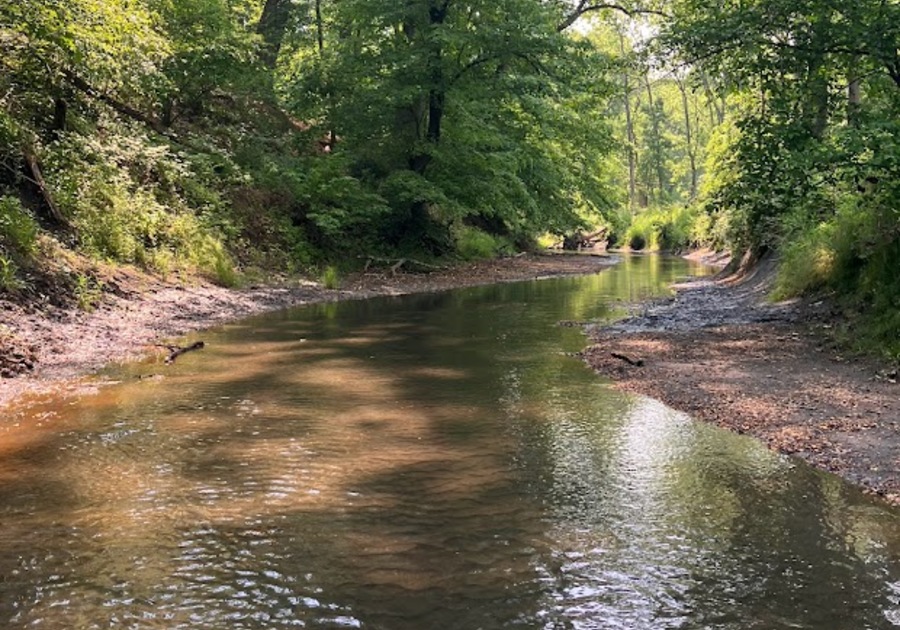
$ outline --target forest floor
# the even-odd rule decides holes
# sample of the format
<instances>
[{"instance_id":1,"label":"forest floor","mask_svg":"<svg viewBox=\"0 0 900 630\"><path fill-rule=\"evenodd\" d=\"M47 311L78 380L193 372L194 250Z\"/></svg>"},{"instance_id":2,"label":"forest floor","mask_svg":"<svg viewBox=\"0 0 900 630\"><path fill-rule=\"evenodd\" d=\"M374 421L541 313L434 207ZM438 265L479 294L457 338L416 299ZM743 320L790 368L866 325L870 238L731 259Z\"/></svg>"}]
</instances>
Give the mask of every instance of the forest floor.
<instances>
[{"instance_id":1,"label":"forest floor","mask_svg":"<svg viewBox=\"0 0 900 630\"><path fill-rule=\"evenodd\" d=\"M768 303L765 297L774 266L770 261L746 277L696 281L679 286L675 298L645 304L641 314L606 327L588 329L592 344L582 353L586 361L622 389L652 396L693 417L759 438L776 450L802 457L814 465L836 473L895 504L900 504L900 389L895 372L870 359L845 356L831 338L835 315L826 302ZM329 290L314 282L284 279L280 284L226 290L195 279L172 282L120 267L101 275L103 291L90 311L48 300L12 301L0 298L0 372L15 378L0 378L0 407L27 405L34 397L49 394L74 394L94 386L83 378L111 362L122 362L168 351L159 346L185 334L256 313L310 303L443 290L456 287L603 271L615 259L595 256L525 255L473 263L427 273L393 272L383 269L343 277L340 290ZM644 362L636 367L612 356L614 352Z\"/></svg>"},{"instance_id":2,"label":"forest floor","mask_svg":"<svg viewBox=\"0 0 900 630\"><path fill-rule=\"evenodd\" d=\"M621 389L650 396L697 419L759 438L776 451L801 457L815 466L837 474L896 505L900 505L900 387L897 383L897 370L869 358L847 355L835 341L833 332L838 315L826 301L796 301L774 304L765 299L774 273L774 262L766 261L745 276L695 281L676 286L676 297L646 305L642 314L608 326L589 329L592 344L582 353L587 362ZM631 364L612 354L624 356L641 366Z\"/></svg>"}]
</instances>

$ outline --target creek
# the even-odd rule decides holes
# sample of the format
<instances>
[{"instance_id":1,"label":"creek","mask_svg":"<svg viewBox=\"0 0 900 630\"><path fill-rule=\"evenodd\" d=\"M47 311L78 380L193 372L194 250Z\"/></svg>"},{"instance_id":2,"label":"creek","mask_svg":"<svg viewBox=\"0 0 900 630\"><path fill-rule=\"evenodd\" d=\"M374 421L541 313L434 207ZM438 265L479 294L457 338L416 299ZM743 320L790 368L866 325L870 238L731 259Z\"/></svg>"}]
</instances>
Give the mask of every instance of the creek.
<instances>
[{"instance_id":1,"label":"creek","mask_svg":"<svg viewBox=\"0 0 900 630\"><path fill-rule=\"evenodd\" d=\"M205 349L183 355L171 367L149 361L109 368L102 377L116 382L76 399L49 399L0 419L0 628L362 628L392 630L532 628L562 629L791 628L851 630L900 627L900 513L832 476L770 451L756 441L699 423L650 399L618 393L572 355L586 344L580 328L557 325L562 320L601 320L621 316L627 302L664 293L671 281L706 271L680 259L634 256L598 274L399 297L315 305L256 317L204 332Z\"/></svg>"}]
</instances>

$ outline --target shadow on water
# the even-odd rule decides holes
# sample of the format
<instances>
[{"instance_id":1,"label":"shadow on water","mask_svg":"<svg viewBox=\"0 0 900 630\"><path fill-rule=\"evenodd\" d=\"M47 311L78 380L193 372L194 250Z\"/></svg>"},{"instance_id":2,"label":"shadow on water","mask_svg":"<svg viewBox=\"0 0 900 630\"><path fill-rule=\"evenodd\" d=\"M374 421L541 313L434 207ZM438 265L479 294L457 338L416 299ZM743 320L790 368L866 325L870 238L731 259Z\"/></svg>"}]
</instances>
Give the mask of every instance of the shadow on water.
<instances>
[{"instance_id":1,"label":"shadow on water","mask_svg":"<svg viewBox=\"0 0 900 630\"><path fill-rule=\"evenodd\" d=\"M609 389L567 352L584 344L580 331L556 326L557 321L610 317L626 301L657 292L689 270L681 261L638 257L598 276L496 286L404 298L322 305L250 319L208 333L205 352L185 355L159 379L133 379L163 367L144 363L113 372L123 383L76 402L59 401L0 426L0 516L0 622L4 627L267 628L285 627L442 628L882 628L900 622L899 514L862 496L836 479L768 452L755 442L695 423L651 400L625 396Z\"/></svg>"}]
</instances>

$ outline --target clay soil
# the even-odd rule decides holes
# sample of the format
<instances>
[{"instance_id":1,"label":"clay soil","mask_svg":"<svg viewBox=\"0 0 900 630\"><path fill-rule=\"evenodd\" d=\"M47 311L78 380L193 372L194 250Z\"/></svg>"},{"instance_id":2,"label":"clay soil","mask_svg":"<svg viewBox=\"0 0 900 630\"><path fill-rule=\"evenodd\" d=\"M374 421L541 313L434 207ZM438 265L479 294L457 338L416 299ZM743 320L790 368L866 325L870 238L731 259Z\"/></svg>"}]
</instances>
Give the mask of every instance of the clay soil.
<instances>
[{"instance_id":1,"label":"clay soil","mask_svg":"<svg viewBox=\"0 0 900 630\"><path fill-rule=\"evenodd\" d=\"M621 389L654 397L692 417L758 438L776 451L801 457L813 465L835 473L900 506L900 392L896 369L866 358L847 356L831 339L836 316L826 302L770 304L766 299L774 265L769 261L746 277L693 282L680 286L674 299L645 306L644 313L608 327L589 330L593 344L582 353L587 362ZM628 358L640 367L613 356L613 352Z\"/></svg>"}]
</instances>

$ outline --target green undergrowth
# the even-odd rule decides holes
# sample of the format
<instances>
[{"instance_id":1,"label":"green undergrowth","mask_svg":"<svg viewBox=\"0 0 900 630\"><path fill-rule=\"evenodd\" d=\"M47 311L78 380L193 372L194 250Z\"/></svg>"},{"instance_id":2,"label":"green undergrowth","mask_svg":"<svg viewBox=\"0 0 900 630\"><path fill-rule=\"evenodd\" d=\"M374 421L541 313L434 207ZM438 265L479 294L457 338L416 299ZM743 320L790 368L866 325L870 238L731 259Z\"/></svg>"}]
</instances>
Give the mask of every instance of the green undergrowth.
<instances>
[{"instance_id":1,"label":"green undergrowth","mask_svg":"<svg viewBox=\"0 0 900 630\"><path fill-rule=\"evenodd\" d=\"M25 209L17 198L3 195L0 199L0 290L11 291L17 291L25 288L25 281L22 275L21 269L23 265L28 265L37 252L39 225L32 215Z\"/></svg>"},{"instance_id":2,"label":"green undergrowth","mask_svg":"<svg viewBox=\"0 0 900 630\"><path fill-rule=\"evenodd\" d=\"M849 314L849 322L843 335L847 343L862 351L871 352L900 361L900 243L900 210L894 210L886 192L880 196L871 198L848 196L841 199L837 212L827 220L794 225L791 238L785 240L781 248L782 259L772 297L782 299L823 291L833 295Z\"/></svg>"},{"instance_id":3,"label":"green undergrowth","mask_svg":"<svg viewBox=\"0 0 900 630\"><path fill-rule=\"evenodd\" d=\"M674 205L676 206L648 208L636 213L632 216L620 213L618 220L618 227L615 231L617 245L637 251L676 251L710 245L721 245L714 231L714 220L700 208L694 205Z\"/></svg>"}]
</instances>

